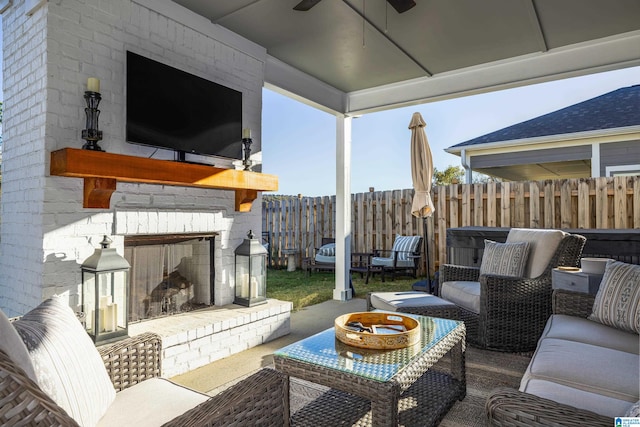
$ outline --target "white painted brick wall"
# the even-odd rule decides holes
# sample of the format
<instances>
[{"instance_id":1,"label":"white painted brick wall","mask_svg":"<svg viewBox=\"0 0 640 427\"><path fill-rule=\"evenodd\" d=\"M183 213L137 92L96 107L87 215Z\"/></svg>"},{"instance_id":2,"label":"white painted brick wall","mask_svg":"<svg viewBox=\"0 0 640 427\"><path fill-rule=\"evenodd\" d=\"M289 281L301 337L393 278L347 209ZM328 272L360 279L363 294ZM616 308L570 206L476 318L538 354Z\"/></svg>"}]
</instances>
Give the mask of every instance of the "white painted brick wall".
<instances>
[{"instance_id":1,"label":"white painted brick wall","mask_svg":"<svg viewBox=\"0 0 640 427\"><path fill-rule=\"evenodd\" d=\"M42 232L43 192L44 175L42 169L45 152L42 138L45 133L45 115L35 113L45 111L47 71L45 62L47 57L43 34L46 28L46 14L41 10L28 19L19 10L23 8L22 1L17 1L3 16L3 76L4 80L3 155L3 186L0 264L0 307L4 307L8 316L18 315L41 302L43 267Z\"/></svg>"},{"instance_id":2,"label":"white painted brick wall","mask_svg":"<svg viewBox=\"0 0 640 427\"><path fill-rule=\"evenodd\" d=\"M79 265L95 250L104 233L112 237L114 245L122 254L124 234L191 232L216 232L216 304L227 304L233 300L233 251L251 228L257 233L261 227L259 199L250 213L235 213L233 192L179 187L119 183L108 210L82 209L82 180L48 176L50 151L67 147L80 148L83 143L79 135L84 127L84 93L87 77L98 77L101 81L100 128L105 133L100 145L109 152L149 157L156 149L125 143L125 60L127 49L244 92L243 126L252 128L256 137L253 148L260 151L261 105L265 51L249 42L231 40L214 25L167 0L71 0L48 2L29 18L24 13L24 0L16 0L3 15L4 53L4 129L2 222L0 248L0 307L10 315L22 314L53 293L66 294L72 307L76 303L80 276ZM172 159L172 153L160 149L153 158ZM228 160L214 160L217 166L232 166Z\"/></svg>"},{"instance_id":3,"label":"white painted brick wall","mask_svg":"<svg viewBox=\"0 0 640 427\"><path fill-rule=\"evenodd\" d=\"M290 312L293 305L289 302L270 300L265 305L229 310L225 309L200 312L142 322L130 325L130 333L134 335L149 331L159 334L162 338L162 375L167 378L178 375L275 339L290 333Z\"/></svg>"}]
</instances>

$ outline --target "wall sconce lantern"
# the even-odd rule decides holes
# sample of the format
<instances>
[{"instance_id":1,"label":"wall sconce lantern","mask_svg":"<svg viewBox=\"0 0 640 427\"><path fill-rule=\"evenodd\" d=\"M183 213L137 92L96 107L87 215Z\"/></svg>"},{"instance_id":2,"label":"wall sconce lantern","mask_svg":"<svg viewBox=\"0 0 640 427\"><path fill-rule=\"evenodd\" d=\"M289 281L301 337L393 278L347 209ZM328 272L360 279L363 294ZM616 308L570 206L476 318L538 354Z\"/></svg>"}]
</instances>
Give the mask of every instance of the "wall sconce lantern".
<instances>
[{"instance_id":1,"label":"wall sconce lantern","mask_svg":"<svg viewBox=\"0 0 640 427\"><path fill-rule=\"evenodd\" d=\"M249 231L248 238L244 240L242 244L235 249L235 298L234 303L248 307L266 303L266 265L268 252L258 239L254 239L253 231Z\"/></svg>"},{"instance_id":2,"label":"wall sconce lantern","mask_svg":"<svg viewBox=\"0 0 640 427\"><path fill-rule=\"evenodd\" d=\"M130 264L117 253L115 248L109 248L111 241L105 234L104 239L100 242L101 248L95 250L94 254L85 260L81 266L82 276L82 311L85 316L85 327L88 333L96 344L100 344L126 338L128 333L128 287Z\"/></svg>"}]
</instances>

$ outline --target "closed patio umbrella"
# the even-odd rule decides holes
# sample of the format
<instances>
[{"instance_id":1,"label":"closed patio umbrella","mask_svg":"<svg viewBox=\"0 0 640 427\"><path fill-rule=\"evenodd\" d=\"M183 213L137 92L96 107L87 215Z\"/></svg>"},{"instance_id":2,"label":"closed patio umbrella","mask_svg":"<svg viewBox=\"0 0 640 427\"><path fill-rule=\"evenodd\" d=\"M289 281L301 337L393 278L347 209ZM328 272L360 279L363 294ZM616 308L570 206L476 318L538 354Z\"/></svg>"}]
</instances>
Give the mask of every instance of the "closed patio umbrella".
<instances>
[{"instance_id":1,"label":"closed patio umbrella","mask_svg":"<svg viewBox=\"0 0 640 427\"><path fill-rule=\"evenodd\" d=\"M432 186L433 172L433 162L431 153L426 134L424 128L426 124L420 113L417 112L413 114L409 127L411 131L411 168L414 191L414 196L412 202L411 214L424 219L424 238L426 262L427 262L427 278L429 291L431 289L429 257L427 238L427 218L433 214L435 209L430 194Z\"/></svg>"}]
</instances>

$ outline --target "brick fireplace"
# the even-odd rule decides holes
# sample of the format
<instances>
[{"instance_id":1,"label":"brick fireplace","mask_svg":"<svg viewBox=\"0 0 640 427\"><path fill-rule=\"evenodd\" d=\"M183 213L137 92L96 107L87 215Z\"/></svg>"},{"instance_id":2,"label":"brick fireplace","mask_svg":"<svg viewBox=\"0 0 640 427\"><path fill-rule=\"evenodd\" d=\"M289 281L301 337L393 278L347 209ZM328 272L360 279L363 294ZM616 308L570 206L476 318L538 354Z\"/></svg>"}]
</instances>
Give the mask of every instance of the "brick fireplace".
<instances>
[{"instance_id":1,"label":"brick fireplace","mask_svg":"<svg viewBox=\"0 0 640 427\"><path fill-rule=\"evenodd\" d=\"M101 79L100 128L105 136L100 145L109 153L163 160L174 160L174 152L125 142L125 59L127 49L242 92L243 104L243 126L253 130L252 161L261 162L261 111L266 51L167 0L87 0L80 2L37 2L13 0L2 13L4 45L4 94L2 188L2 219L0 233L0 307L9 316L22 315L53 294L64 295L72 308L78 306L81 279L80 265L98 247L103 235L108 235L119 254L126 255L132 241L148 239L194 237L207 243L184 249L200 260L208 256L209 273L199 273L188 281L204 283L184 292L180 299L147 300L146 316L156 318L159 312L172 316L133 323L130 334L145 329L161 331L165 348L165 376L173 375L254 345L288 332L290 304L274 302L252 311L234 305L234 251L250 229L257 233L261 228L260 196L245 213L236 210L238 196L233 191L175 185L158 185L118 181L107 208L89 209L83 206L84 179L51 175L50 153L82 146L81 132L85 124L83 95L88 76ZM233 169L232 160L191 155L187 160ZM174 309L187 303L207 305L211 308L182 313ZM193 341L211 351L198 350L195 357ZM259 338L247 335L249 329L260 330ZM182 254L179 250L165 256L174 259ZM207 336L208 345L199 340Z\"/></svg>"}]
</instances>

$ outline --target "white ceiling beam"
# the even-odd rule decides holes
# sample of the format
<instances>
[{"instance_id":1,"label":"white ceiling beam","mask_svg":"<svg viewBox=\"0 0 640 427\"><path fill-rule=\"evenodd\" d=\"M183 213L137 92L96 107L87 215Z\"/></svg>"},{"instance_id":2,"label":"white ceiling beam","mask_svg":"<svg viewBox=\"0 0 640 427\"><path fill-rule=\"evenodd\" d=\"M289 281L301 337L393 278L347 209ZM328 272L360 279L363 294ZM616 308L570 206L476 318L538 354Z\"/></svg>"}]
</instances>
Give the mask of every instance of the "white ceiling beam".
<instances>
[{"instance_id":1,"label":"white ceiling beam","mask_svg":"<svg viewBox=\"0 0 640 427\"><path fill-rule=\"evenodd\" d=\"M269 55L268 54L265 66L265 87L285 95L301 102L319 109L334 115L339 114L344 114L346 107L346 94L339 90Z\"/></svg>"},{"instance_id":2,"label":"white ceiling beam","mask_svg":"<svg viewBox=\"0 0 640 427\"><path fill-rule=\"evenodd\" d=\"M536 53L511 59L471 67L453 72L437 74L432 77L420 78L370 89L348 93L347 114L354 115L447 99L572 77L607 71L640 65L640 30L619 35L551 50L544 53Z\"/></svg>"}]
</instances>

